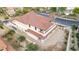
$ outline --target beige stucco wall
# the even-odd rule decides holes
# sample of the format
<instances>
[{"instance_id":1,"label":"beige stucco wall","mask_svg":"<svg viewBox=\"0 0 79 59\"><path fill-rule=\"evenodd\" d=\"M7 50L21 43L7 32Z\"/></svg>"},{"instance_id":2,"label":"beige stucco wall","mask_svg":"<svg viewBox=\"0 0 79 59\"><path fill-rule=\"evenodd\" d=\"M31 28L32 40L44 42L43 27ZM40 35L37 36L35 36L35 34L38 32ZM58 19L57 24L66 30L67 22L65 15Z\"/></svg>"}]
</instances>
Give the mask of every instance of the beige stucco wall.
<instances>
[{"instance_id":1,"label":"beige stucco wall","mask_svg":"<svg viewBox=\"0 0 79 59\"><path fill-rule=\"evenodd\" d=\"M27 25L17 21L18 20L13 20L13 23L17 25L15 26L19 27L17 28L24 31L28 29L30 29L34 31L39 32L40 30L38 27L36 31L35 28L35 27L30 25L30 28L29 25Z\"/></svg>"},{"instance_id":2,"label":"beige stucco wall","mask_svg":"<svg viewBox=\"0 0 79 59\"><path fill-rule=\"evenodd\" d=\"M39 28L38 27L36 31L34 26L30 26L29 28L29 25L27 25L17 21L18 20L13 20L13 23L16 24L16 25L18 28L20 30L24 32L25 32L25 30L29 29L33 30L33 31L38 33L42 35L43 36L45 36L56 27L56 24L53 25L45 31L43 30L42 32L44 33L41 33ZM31 34L27 34L30 35L34 38L37 39L37 37L30 33Z\"/></svg>"},{"instance_id":3,"label":"beige stucco wall","mask_svg":"<svg viewBox=\"0 0 79 59\"><path fill-rule=\"evenodd\" d=\"M28 25L22 24L22 23L15 20L12 22L17 25L16 26L19 28L17 29L21 29L19 30L26 32L24 31L28 29Z\"/></svg>"}]
</instances>

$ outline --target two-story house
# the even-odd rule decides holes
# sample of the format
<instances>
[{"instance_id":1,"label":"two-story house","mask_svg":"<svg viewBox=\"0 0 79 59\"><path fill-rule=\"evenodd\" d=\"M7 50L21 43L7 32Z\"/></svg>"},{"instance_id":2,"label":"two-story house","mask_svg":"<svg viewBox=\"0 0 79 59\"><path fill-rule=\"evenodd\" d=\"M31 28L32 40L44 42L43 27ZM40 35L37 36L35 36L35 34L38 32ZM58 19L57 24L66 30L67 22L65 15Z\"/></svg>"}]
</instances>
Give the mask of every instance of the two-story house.
<instances>
[{"instance_id":1,"label":"two-story house","mask_svg":"<svg viewBox=\"0 0 79 59\"><path fill-rule=\"evenodd\" d=\"M35 11L30 11L32 12L28 12L28 13L24 15L19 17L15 17L13 21L12 22L16 25L18 29L22 31L27 33L28 35L37 40L40 39L45 39L50 32L56 27L56 24L52 22L51 21L52 18L43 16L34 12Z\"/></svg>"}]
</instances>

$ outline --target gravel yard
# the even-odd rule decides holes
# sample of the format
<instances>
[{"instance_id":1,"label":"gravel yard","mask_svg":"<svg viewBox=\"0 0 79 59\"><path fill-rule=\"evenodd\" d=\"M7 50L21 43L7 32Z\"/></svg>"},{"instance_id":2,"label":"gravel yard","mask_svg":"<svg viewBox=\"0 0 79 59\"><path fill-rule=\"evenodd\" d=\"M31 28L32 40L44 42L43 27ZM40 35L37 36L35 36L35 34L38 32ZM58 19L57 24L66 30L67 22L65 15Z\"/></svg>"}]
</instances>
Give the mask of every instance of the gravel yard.
<instances>
[{"instance_id":1,"label":"gravel yard","mask_svg":"<svg viewBox=\"0 0 79 59\"><path fill-rule=\"evenodd\" d=\"M41 43L41 50L50 50L48 51L53 50L63 50L65 47L64 40L65 42L65 34L64 30L63 30L58 27L49 34L51 35L47 35L49 36L45 39L45 41Z\"/></svg>"}]
</instances>

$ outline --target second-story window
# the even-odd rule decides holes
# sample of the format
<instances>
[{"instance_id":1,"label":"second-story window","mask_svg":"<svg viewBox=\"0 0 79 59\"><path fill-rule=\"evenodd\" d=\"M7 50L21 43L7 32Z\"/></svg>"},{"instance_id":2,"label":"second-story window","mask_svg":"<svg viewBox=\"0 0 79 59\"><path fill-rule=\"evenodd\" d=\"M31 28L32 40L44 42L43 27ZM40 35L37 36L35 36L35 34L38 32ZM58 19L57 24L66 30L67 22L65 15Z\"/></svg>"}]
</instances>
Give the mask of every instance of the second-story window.
<instances>
[{"instance_id":1,"label":"second-story window","mask_svg":"<svg viewBox=\"0 0 79 59\"><path fill-rule=\"evenodd\" d=\"M29 23L29 28L31 26Z\"/></svg>"},{"instance_id":2,"label":"second-story window","mask_svg":"<svg viewBox=\"0 0 79 59\"><path fill-rule=\"evenodd\" d=\"M35 27L35 30L37 30L37 27Z\"/></svg>"},{"instance_id":3,"label":"second-story window","mask_svg":"<svg viewBox=\"0 0 79 59\"><path fill-rule=\"evenodd\" d=\"M40 33L41 32L44 30L40 29Z\"/></svg>"}]
</instances>

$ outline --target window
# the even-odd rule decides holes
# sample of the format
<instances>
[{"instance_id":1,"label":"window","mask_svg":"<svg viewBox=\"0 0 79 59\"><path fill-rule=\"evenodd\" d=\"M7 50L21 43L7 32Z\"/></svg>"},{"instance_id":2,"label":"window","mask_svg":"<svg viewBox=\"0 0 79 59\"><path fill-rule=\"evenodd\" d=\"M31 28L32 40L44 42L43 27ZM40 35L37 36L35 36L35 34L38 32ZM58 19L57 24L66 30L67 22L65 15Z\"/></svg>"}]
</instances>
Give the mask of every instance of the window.
<instances>
[{"instance_id":1,"label":"window","mask_svg":"<svg viewBox=\"0 0 79 59\"><path fill-rule=\"evenodd\" d=\"M37 27L35 27L35 30L37 30Z\"/></svg>"},{"instance_id":2,"label":"window","mask_svg":"<svg viewBox=\"0 0 79 59\"><path fill-rule=\"evenodd\" d=\"M30 28L30 23L29 26Z\"/></svg>"},{"instance_id":3,"label":"window","mask_svg":"<svg viewBox=\"0 0 79 59\"><path fill-rule=\"evenodd\" d=\"M40 29L40 33L41 32L44 30Z\"/></svg>"}]
</instances>

